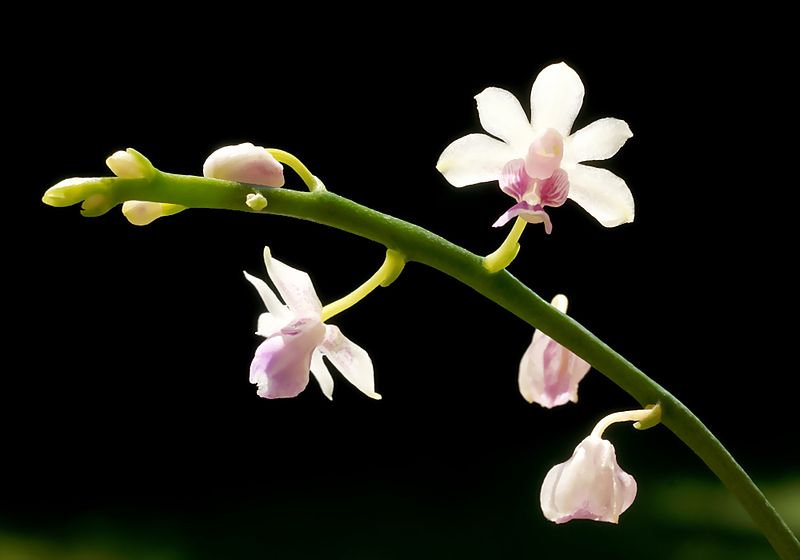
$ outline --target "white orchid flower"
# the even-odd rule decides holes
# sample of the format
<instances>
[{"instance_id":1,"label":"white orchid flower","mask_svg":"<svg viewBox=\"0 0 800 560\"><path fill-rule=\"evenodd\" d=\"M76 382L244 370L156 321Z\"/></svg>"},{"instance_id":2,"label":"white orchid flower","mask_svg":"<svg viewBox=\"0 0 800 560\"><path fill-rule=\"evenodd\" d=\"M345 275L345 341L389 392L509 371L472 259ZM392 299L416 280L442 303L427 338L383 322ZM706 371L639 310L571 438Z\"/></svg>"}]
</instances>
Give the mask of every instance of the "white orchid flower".
<instances>
[{"instance_id":1,"label":"white orchid flower","mask_svg":"<svg viewBox=\"0 0 800 560\"><path fill-rule=\"evenodd\" d=\"M544 516L549 520L559 524L575 519L586 519L614 523L618 523L619 516L633 504L637 491L637 485L635 479L619 467L613 445L608 441L592 433L580 443L569 460L551 468L544 480L540 495L540 503Z\"/></svg>"},{"instance_id":2,"label":"white orchid flower","mask_svg":"<svg viewBox=\"0 0 800 560\"><path fill-rule=\"evenodd\" d=\"M569 197L607 228L634 221L634 203L632 195L624 180L608 170L581 164L588 161L606 160L615 154L633 134L626 122L615 118L602 118L571 134L571 128L583 102L584 86L574 70L563 62L548 66L536 77L531 92L531 117L529 121L519 101L508 91L491 86L476 96L480 122L488 134L470 134L454 141L442 153L436 167L453 186L460 187L497 180L504 191L516 200L516 204L493 225L500 226L517 216L533 223L543 222L549 234L551 226L544 207L559 206Z\"/></svg>"},{"instance_id":3,"label":"white orchid flower","mask_svg":"<svg viewBox=\"0 0 800 560\"><path fill-rule=\"evenodd\" d=\"M304 390L309 380L309 371L316 379L326 397L332 400L334 381L323 359L327 358L351 384L371 398L380 399L380 395L375 392L373 364L367 352L344 336L336 326L324 324L321 319L322 306L308 275L273 258L268 247L264 248L264 257L268 274L285 303L281 302L266 282L245 272L245 276L258 291L268 311L259 317L257 334L267 338L256 350L250 369L250 382L258 386L258 395L265 398L294 397Z\"/></svg>"}]
</instances>

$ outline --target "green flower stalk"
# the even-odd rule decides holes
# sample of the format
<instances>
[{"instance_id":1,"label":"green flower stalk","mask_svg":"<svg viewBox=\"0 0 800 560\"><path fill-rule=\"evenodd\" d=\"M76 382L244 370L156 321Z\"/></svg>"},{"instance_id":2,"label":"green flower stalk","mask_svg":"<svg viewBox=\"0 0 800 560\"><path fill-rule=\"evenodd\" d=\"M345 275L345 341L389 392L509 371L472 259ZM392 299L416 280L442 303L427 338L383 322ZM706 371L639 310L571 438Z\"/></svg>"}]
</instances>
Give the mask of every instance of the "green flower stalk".
<instances>
[{"instance_id":1,"label":"green flower stalk","mask_svg":"<svg viewBox=\"0 0 800 560\"><path fill-rule=\"evenodd\" d=\"M470 287L567 348L586 361L629 394L642 405L659 404L661 413L660 421L698 455L739 500L783 560L800 559L800 543L763 494L725 448L696 416L670 393L577 322L545 301L506 270L491 271L486 268L483 258L466 250L419 226L373 210L323 189L304 192L219 179L166 173L152 168L152 172L136 178L122 177L65 180L49 189L42 201L52 206L62 207L82 203L82 215L90 217L98 216L127 201L144 201L198 209L220 209L288 216L329 226L369 239L386 247L395 263L388 266L393 272L401 267L399 263L414 262L432 267ZM265 198L266 206L257 210L248 205L254 194ZM392 280L392 274L384 272L368 284L386 284Z\"/></svg>"}]
</instances>

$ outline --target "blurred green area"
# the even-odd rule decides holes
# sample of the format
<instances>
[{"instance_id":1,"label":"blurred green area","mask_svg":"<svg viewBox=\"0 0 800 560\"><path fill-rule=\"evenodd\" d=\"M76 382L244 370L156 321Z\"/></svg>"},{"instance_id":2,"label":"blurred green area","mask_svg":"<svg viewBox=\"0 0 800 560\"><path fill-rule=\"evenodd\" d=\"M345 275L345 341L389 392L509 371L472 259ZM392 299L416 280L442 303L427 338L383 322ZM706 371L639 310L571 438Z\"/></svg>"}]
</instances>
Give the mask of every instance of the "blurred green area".
<instances>
[{"instance_id":1,"label":"blurred green area","mask_svg":"<svg viewBox=\"0 0 800 560\"><path fill-rule=\"evenodd\" d=\"M645 555L648 560L768 560L776 557L733 498L714 479L679 475L639 476L640 496L618 525L577 521L559 527L544 520L538 510L538 485L532 477L520 477L518 468L513 475L485 477L495 482L476 486L469 495L432 494L422 487L328 488L315 497L282 495L244 501L242 497L194 511L175 512L167 510L132 513L121 509L65 516L40 515L35 525L10 517L0 518L0 558L6 560L157 560L266 558L393 559L422 558L639 558ZM796 533L800 528L800 476L780 476L763 485L765 492Z\"/></svg>"}]
</instances>

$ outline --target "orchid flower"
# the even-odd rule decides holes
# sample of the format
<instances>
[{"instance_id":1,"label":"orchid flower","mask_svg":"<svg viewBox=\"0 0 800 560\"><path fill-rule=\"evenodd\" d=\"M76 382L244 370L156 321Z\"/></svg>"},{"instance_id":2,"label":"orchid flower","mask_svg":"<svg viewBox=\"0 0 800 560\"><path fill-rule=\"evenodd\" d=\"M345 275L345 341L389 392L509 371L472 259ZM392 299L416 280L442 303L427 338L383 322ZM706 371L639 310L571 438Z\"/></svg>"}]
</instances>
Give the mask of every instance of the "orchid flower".
<instances>
[{"instance_id":1,"label":"orchid flower","mask_svg":"<svg viewBox=\"0 0 800 560\"><path fill-rule=\"evenodd\" d=\"M256 351L250 367L250 382L258 386L258 395L265 398L294 397L304 390L309 380L309 371L316 379L326 397L332 399L334 381L323 359L325 357L357 388L371 398L380 399L374 388L374 373L372 361L366 351L345 337L337 327L321 322L322 306L308 275L304 272L293 268L272 257L269 248L265 247L264 258L268 274L282 298L283 303L264 281L245 272L245 277L258 291L267 309L259 318L256 334L267 338Z\"/></svg>"},{"instance_id":2,"label":"orchid flower","mask_svg":"<svg viewBox=\"0 0 800 560\"><path fill-rule=\"evenodd\" d=\"M522 358L519 368L519 388L522 395L529 403L536 402L547 409L562 405L570 401L577 402L578 398L577 392L579 383L588 372L591 366L587 362L540 331L535 329L531 343ZM568 301L565 295L559 294L553 298L551 305L563 313L567 311Z\"/></svg>"},{"instance_id":3,"label":"orchid flower","mask_svg":"<svg viewBox=\"0 0 800 560\"><path fill-rule=\"evenodd\" d=\"M619 467L613 445L602 437L604 432L610 425L620 422L634 422L635 429L644 430L659 424L661 417L661 406L656 404L645 409L615 412L600 420L589 435L578 445L570 459L551 468L544 479L540 494L540 504L544 515L547 519L559 524L575 519L585 519L617 523L620 515L630 507L638 493L635 479Z\"/></svg>"},{"instance_id":4,"label":"orchid flower","mask_svg":"<svg viewBox=\"0 0 800 560\"><path fill-rule=\"evenodd\" d=\"M621 513L628 509L633 502L637 492L636 480L618 466L613 445L609 441L591 434L580 443L569 460L551 468L543 482L540 495L541 508L546 518L559 524L575 519L585 519L617 523Z\"/></svg>"},{"instance_id":5,"label":"orchid flower","mask_svg":"<svg viewBox=\"0 0 800 560\"><path fill-rule=\"evenodd\" d=\"M563 62L548 66L539 73L531 89L531 117L529 121L519 101L508 91L491 86L476 96L480 121L484 129L496 138L483 134L470 134L454 141L442 153L436 167L451 184L457 187L498 180L502 190L517 202L493 225L497 228L517 216L531 223L544 223L547 233L551 228L550 220L545 210L545 206L558 207L569 197L607 228L634 221L634 203L631 193L624 180L607 170L581 164L588 161L606 160L615 154L633 134L625 121L604 117L571 134L571 128L583 102L584 86L574 70Z\"/></svg>"}]
</instances>

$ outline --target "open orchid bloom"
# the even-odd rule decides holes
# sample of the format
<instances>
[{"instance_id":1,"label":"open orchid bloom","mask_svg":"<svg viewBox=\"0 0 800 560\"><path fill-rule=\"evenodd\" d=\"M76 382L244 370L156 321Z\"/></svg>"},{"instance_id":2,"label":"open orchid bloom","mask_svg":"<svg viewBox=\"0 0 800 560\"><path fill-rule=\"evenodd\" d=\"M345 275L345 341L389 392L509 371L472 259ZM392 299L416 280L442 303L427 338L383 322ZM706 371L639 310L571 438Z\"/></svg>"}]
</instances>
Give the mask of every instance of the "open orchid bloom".
<instances>
[{"instance_id":1,"label":"open orchid bloom","mask_svg":"<svg viewBox=\"0 0 800 560\"><path fill-rule=\"evenodd\" d=\"M542 511L547 519L559 524L575 519L584 519L617 523L619 517L634 501L637 490L637 484L633 477L622 470L617 463L614 447L610 442L593 434L584 439L578 446L569 460L555 466L548 472L542 485L540 497Z\"/></svg>"},{"instance_id":2,"label":"open orchid bloom","mask_svg":"<svg viewBox=\"0 0 800 560\"><path fill-rule=\"evenodd\" d=\"M574 70L563 62L548 66L537 76L531 91L531 117L529 121L519 101L508 91L491 86L476 96L480 122L488 134L470 134L454 141L442 153L436 167L453 186L460 187L497 180L504 192L516 200L516 204L493 225L499 226L518 216L532 223L543 222L549 233L551 225L544 208L559 206L568 198L575 201L604 226L611 227L634 221L634 203L631 193L624 180L607 170L580 164L589 161L604 160L613 156L633 134L627 124L620 119L602 118L571 134L571 128L583 102L584 86Z\"/></svg>"},{"instance_id":3,"label":"open orchid bloom","mask_svg":"<svg viewBox=\"0 0 800 560\"><path fill-rule=\"evenodd\" d=\"M245 276L258 291L268 311L259 317L257 334L267 338L256 351L250 370L250 381L258 386L258 395L265 398L294 397L304 390L309 380L309 372L314 375L324 394L332 400L334 380L323 360L323 355L341 372L343 376L367 396L376 399L382 398L374 389L374 373L372 361L366 351L345 337L337 327L323 323L321 319L322 307L308 274L293 268L272 257L269 248L265 246L264 257L268 274L284 302L281 302L266 282L245 272Z\"/></svg>"},{"instance_id":4,"label":"open orchid bloom","mask_svg":"<svg viewBox=\"0 0 800 560\"><path fill-rule=\"evenodd\" d=\"M562 405L570 401L577 402L578 384L588 372L591 365L540 331L536 330L530 345L524 354L519 366L519 386L522 396L530 403L536 402L547 409ZM559 294L553 298L551 305L566 314L568 302L566 296Z\"/></svg>"}]
</instances>

